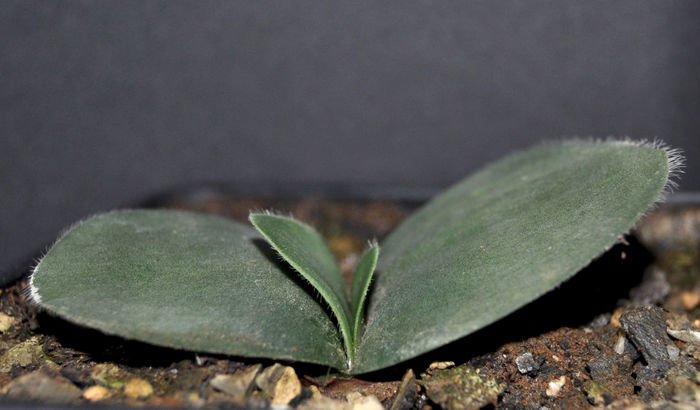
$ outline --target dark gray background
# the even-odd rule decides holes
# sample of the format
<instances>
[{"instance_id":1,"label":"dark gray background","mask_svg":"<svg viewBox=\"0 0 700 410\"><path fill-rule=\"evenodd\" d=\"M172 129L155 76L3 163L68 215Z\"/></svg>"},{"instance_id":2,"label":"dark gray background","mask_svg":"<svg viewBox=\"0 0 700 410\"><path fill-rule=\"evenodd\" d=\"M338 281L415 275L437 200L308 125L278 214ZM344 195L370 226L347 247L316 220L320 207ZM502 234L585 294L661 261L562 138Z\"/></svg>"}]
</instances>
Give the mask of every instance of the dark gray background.
<instances>
[{"instance_id":1,"label":"dark gray background","mask_svg":"<svg viewBox=\"0 0 700 410\"><path fill-rule=\"evenodd\" d=\"M325 1L255 1L237 2L202 1L0 2L0 269L7 273L23 269L29 256L57 235L61 228L88 214L130 204L167 189L214 181L248 188L258 180L274 189L297 184L358 192L370 185L372 195L397 191L419 195L444 187L498 156L540 141L567 136L608 136L657 137L686 150L689 164L681 188L686 191L700 190L698 133L700 129L700 1L541 2Z\"/></svg>"}]
</instances>

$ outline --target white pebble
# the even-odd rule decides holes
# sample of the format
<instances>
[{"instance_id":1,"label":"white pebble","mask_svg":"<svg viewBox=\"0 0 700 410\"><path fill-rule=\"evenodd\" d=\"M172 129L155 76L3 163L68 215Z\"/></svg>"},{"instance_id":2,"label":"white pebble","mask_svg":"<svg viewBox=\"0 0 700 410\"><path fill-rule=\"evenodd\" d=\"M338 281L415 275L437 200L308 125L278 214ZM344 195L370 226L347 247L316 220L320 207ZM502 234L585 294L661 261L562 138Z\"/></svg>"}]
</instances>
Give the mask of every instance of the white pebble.
<instances>
[{"instance_id":1,"label":"white pebble","mask_svg":"<svg viewBox=\"0 0 700 410\"><path fill-rule=\"evenodd\" d=\"M554 397L556 397L559 393L561 389L565 384L567 379L566 376L561 376L561 377L548 383L548 387L545 392L547 396Z\"/></svg>"}]
</instances>

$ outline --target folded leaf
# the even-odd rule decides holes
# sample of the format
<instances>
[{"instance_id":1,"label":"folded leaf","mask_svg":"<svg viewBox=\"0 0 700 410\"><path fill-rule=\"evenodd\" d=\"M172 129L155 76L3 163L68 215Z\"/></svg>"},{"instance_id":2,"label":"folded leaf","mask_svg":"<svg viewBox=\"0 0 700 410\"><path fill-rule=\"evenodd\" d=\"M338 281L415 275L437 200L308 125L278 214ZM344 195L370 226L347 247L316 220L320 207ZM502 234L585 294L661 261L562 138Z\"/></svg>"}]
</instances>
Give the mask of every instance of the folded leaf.
<instances>
[{"instance_id":1,"label":"folded leaf","mask_svg":"<svg viewBox=\"0 0 700 410\"><path fill-rule=\"evenodd\" d=\"M660 196L667 183L670 169L667 151L653 146L623 143L566 142L541 146L503 159L459 183L433 200L407 220L384 241L373 290L368 299L366 329L358 347L354 372L360 373L382 368L416 356L480 329L535 299L567 279L616 242L619 235L629 230Z\"/></svg>"},{"instance_id":2,"label":"folded leaf","mask_svg":"<svg viewBox=\"0 0 700 410\"><path fill-rule=\"evenodd\" d=\"M379 253L379 248L377 244L373 244L363 255L357 266L352 279L350 296L351 296L350 304L353 314L354 319L353 328L353 334L354 346L356 347L361 334L362 319L366 297L376 266Z\"/></svg>"},{"instance_id":3,"label":"folded leaf","mask_svg":"<svg viewBox=\"0 0 700 410\"><path fill-rule=\"evenodd\" d=\"M200 351L244 356L282 358L323 364L342 369L346 367L344 350L337 328L313 292L297 275L280 264L262 237L254 229L223 218L181 211L139 210L116 212L100 215L79 223L62 236L36 267L31 283L33 298L50 311L76 323L96 328L108 333L161 345Z\"/></svg>"},{"instance_id":4,"label":"folded leaf","mask_svg":"<svg viewBox=\"0 0 700 410\"><path fill-rule=\"evenodd\" d=\"M250 213L249 220L268 241L292 267L318 291L330 307L338 322L344 341L347 355L348 367L350 367L354 354L353 334L350 320L352 316L341 271L333 255L322 237L312 227L288 217L270 214Z\"/></svg>"}]
</instances>

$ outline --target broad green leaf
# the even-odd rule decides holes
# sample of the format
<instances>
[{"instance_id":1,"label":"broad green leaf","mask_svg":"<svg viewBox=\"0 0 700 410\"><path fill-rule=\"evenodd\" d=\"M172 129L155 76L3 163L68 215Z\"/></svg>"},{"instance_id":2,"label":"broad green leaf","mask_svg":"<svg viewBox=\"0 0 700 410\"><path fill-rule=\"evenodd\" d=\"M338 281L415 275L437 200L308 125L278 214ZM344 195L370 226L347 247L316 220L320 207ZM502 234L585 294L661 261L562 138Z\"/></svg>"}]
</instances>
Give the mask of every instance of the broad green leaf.
<instances>
[{"instance_id":1,"label":"broad green leaf","mask_svg":"<svg viewBox=\"0 0 700 410\"><path fill-rule=\"evenodd\" d=\"M372 293L368 297L366 328L357 350L354 374L382 368L413 357L464 336L493 322L535 299L570 277L615 243L619 235L629 230L660 196L669 177L669 158L665 150L649 146L620 143L567 142L540 146L508 157L491 165L438 196L400 226L383 244Z\"/></svg>"},{"instance_id":2,"label":"broad green leaf","mask_svg":"<svg viewBox=\"0 0 700 410\"><path fill-rule=\"evenodd\" d=\"M96 328L108 333L161 345L192 350L243 356L281 358L324 364L338 368L346 368L344 349L336 327L313 292L297 275L281 266L261 236L253 229L223 218L180 211L137 210L103 214L79 223L62 236L41 261L32 278L32 296L46 309L76 323Z\"/></svg>"},{"instance_id":3,"label":"broad green leaf","mask_svg":"<svg viewBox=\"0 0 700 410\"><path fill-rule=\"evenodd\" d=\"M353 359L354 351L353 334L350 321L352 316L341 271L334 257L323 238L310 226L288 217L269 214L251 213L249 217L251 222L281 256L305 279L317 290L328 304L337 320L344 340L349 368Z\"/></svg>"},{"instance_id":4,"label":"broad green leaf","mask_svg":"<svg viewBox=\"0 0 700 410\"><path fill-rule=\"evenodd\" d=\"M312 228L294 220L272 215L251 214L251 221L300 276L288 270L255 230L223 218L178 211L123 211L100 215L79 223L60 238L36 268L31 280L31 294L43 307L74 322L133 339L185 349L245 356L280 358L324 364L358 373L379 369L413 357L486 326L557 286L615 243L660 196L677 159L671 152L648 144L569 142L542 146L504 159L467 178L429 203L387 238L377 263L378 249L375 245L360 260L348 298L338 266L321 237ZM340 333L315 292L325 299L339 324ZM367 322L362 326L364 299Z\"/></svg>"},{"instance_id":5,"label":"broad green leaf","mask_svg":"<svg viewBox=\"0 0 700 410\"><path fill-rule=\"evenodd\" d=\"M368 250L364 253L355 270L351 283L350 304L354 319L353 328L353 338L355 348L360 337L365 301L366 297L376 266L379 252L379 248L377 244L372 244Z\"/></svg>"}]
</instances>

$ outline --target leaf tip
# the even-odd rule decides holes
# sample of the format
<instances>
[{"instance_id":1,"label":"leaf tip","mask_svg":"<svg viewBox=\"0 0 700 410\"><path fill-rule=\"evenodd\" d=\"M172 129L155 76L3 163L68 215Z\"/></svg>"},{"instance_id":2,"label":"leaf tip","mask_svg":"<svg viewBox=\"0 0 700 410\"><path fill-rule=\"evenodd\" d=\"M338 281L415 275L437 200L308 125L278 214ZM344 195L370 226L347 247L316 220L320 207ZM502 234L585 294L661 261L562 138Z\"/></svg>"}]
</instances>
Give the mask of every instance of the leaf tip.
<instances>
[{"instance_id":1,"label":"leaf tip","mask_svg":"<svg viewBox=\"0 0 700 410\"><path fill-rule=\"evenodd\" d=\"M680 174L684 173L685 159L682 149L672 147L659 138L635 140L626 137L622 139L615 139L609 138L610 143L622 145L632 145L640 147L663 151L666 156L668 172L666 183L662 189L655 203L656 204L664 202L671 193L678 189L678 181Z\"/></svg>"},{"instance_id":2,"label":"leaf tip","mask_svg":"<svg viewBox=\"0 0 700 410\"><path fill-rule=\"evenodd\" d=\"M23 289L24 295L27 300L31 303L37 305L41 304L41 296L35 283L36 274L39 268L41 263L41 258L35 265L32 269L29 279L28 285Z\"/></svg>"},{"instance_id":3,"label":"leaf tip","mask_svg":"<svg viewBox=\"0 0 700 410\"><path fill-rule=\"evenodd\" d=\"M375 237L372 239L367 241L363 254L368 252L373 251L377 253L379 252L380 248L378 241Z\"/></svg>"},{"instance_id":4,"label":"leaf tip","mask_svg":"<svg viewBox=\"0 0 700 410\"><path fill-rule=\"evenodd\" d=\"M678 181L680 174L684 173L684 169L686 161L682 149L672 147L661 139L656 137L650 139L646 138L638 140L633 139L627 136L621 137L609 136L606 138L600 138L590 137L584 138L580 137L576 137L565 140L565 142L578 142L605 143L613 145L627 145L657 150L663 151L667 159L668 174L666 183L653 205L665 202L669 195L678 189Z\"/></svg>"},{"instance_id":5,"label":"leaf tip","mask_svg":"<svg viewBox=\"0 0 700 410\"><path fill-rule=\"evenodd\" d=\"M653 142L656 144L655 148L665 151L668 163L668 173L667 182L663 189L657 202L662 202L674 191L678 189L678 182L680 175L684 173L684 170L686 161L681 148L673 148L658 139Z\"/></svg>"},{"instance_id":6,"label":"leaf tip","mask_svg":"<svg viewBox=\"0 0 700 410\"><path fill-rule=\"evenodd\" d=\"M284 213L280 211L273 209L253 209L249 211L249 216L248 218L251 223L257 227L257 223L261 218L270 217L277 217L286 218L290 219L295 220L295 219L291 213Z\"/></svg>"}]
</instances>

